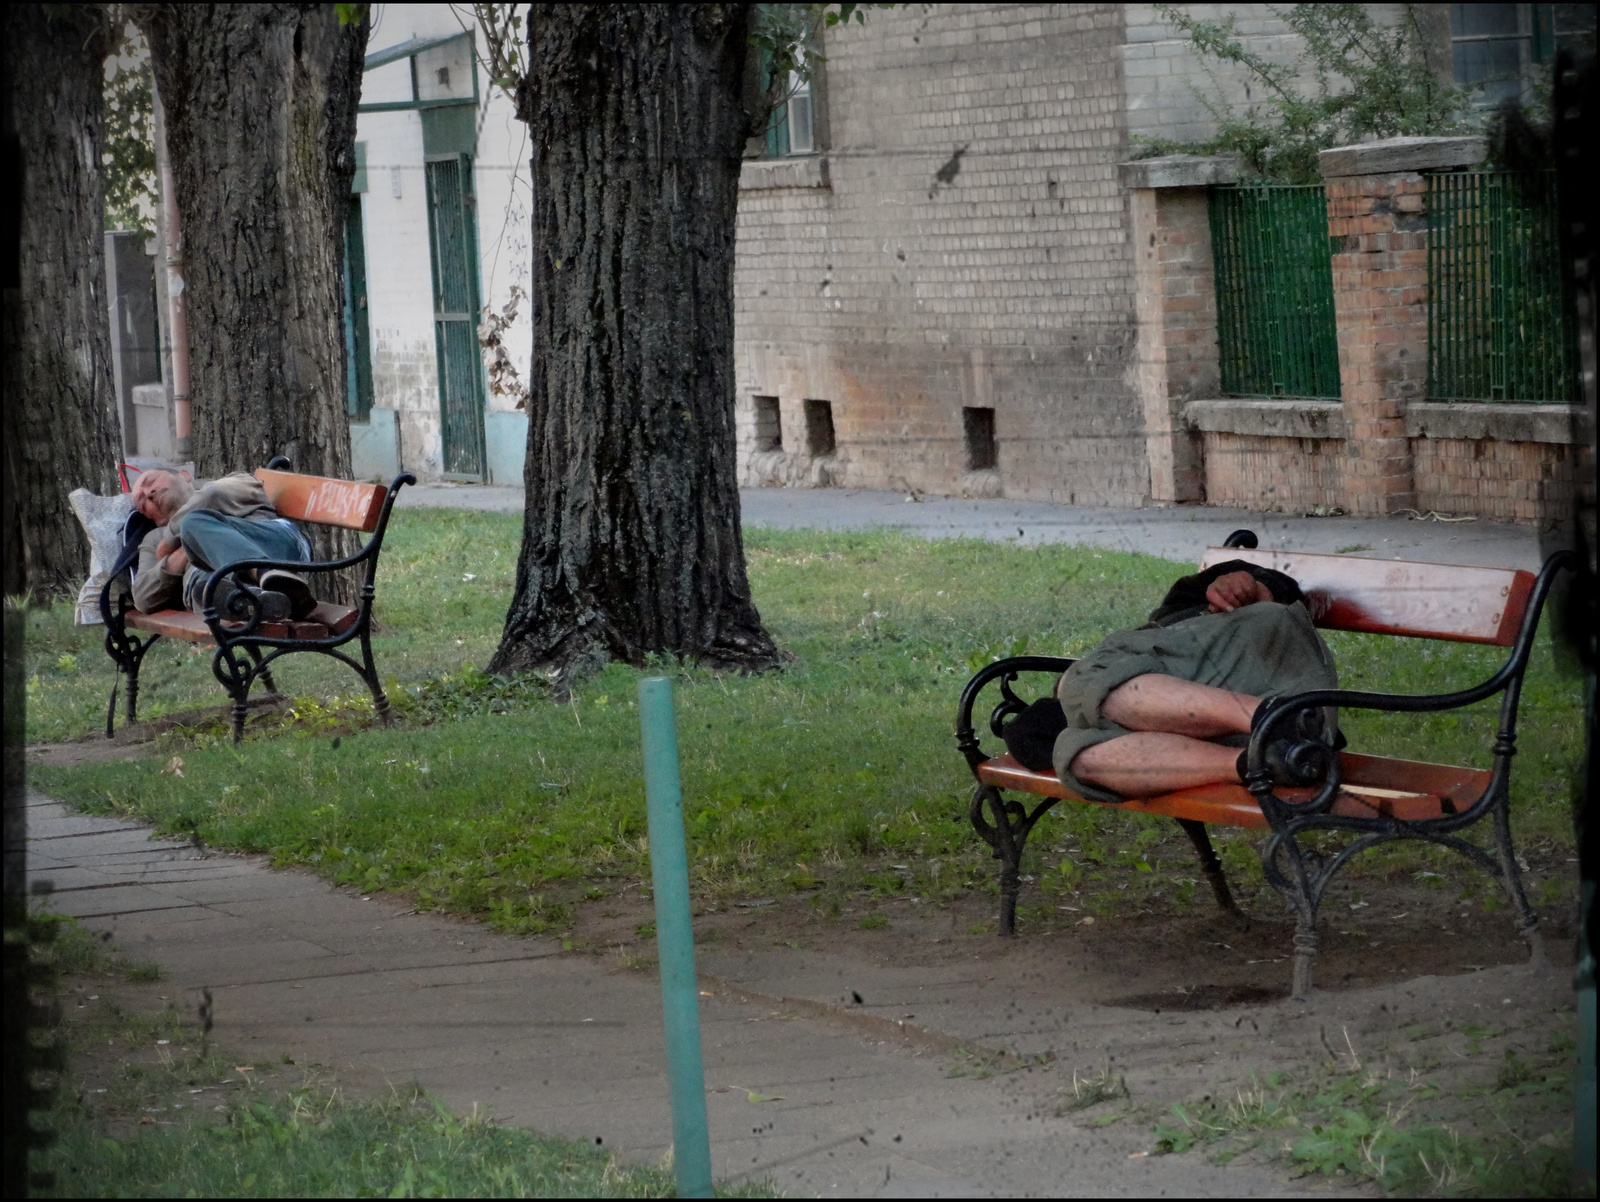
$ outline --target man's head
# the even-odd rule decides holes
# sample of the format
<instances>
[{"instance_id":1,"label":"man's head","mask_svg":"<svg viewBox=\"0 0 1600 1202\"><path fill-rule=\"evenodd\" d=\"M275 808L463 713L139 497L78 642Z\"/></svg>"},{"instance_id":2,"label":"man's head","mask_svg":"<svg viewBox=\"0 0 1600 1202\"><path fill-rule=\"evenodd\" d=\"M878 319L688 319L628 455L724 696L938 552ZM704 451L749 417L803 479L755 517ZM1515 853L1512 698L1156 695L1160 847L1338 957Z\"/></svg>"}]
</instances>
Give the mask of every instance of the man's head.
<instances>
[{"instance_id":1,"label":"man's head","mask_svg":"<svg viewBox=\"0 0 1600 1202\"><path fill-rule=\"evenodd\" d=\"M166 525L173 515L193 494L193 485L187 477L173 472L158 469L142 472L131 493L136 510L160 526Z\"/></svg>"}]
</instances>

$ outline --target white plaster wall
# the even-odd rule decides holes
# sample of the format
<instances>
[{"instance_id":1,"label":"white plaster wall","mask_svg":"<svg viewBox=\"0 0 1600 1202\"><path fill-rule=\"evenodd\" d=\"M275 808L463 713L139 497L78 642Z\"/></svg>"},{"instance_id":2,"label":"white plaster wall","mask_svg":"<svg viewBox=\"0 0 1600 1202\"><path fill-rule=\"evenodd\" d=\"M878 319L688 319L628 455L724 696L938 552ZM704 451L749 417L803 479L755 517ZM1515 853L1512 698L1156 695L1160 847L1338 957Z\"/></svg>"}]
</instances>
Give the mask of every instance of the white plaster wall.
<instances>
[{"instance_id":1,"label":"white plaster wall","mask_svg":"<svg viewBox=\"0 0 1600 1202\"><path fill-rule=\"evenodd\" d=\"M403 466L426 477L443 471L421 116L416 111L359 114L356 140L366 142L368 191L363 196L375 407L397 410ZM531 217L526 127L516 119L510 99L492 86L479 66L478 149L475 168L483 301L498 312L506 305L514 282L527 289L531 266ZM444 36L461 31L461 25L446 4L375 5L375 26L367 46L369 55L416 37ZM363 78L363 103L410 100L410 73L406 59L373 70ZM527 378L531 349L531 323L526 300L505 340L523 383ZM517 398L489 395L489 410L513 409Z\"/></svg>"}]
</instances>

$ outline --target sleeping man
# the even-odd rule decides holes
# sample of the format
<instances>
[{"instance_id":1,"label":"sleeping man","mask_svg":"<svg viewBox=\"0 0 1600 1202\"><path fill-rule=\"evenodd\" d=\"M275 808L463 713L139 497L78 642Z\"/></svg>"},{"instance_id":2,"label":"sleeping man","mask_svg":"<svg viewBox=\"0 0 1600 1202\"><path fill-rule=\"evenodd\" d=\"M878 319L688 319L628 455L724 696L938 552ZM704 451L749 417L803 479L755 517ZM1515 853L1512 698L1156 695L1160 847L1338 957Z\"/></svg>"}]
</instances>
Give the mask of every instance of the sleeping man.
<instances>
[{"instance_id":1,"label":"sleeping man","mask_svg":"<svg viewBox=\"0 0 1600 1202\"><path fill-rule=\"evenodd\" d=\"M1019 762L1038 771L1052 766L1062 781L1085 799L1113 803L1214 783L1242 783L1252 721L1266 700L1337 685L1332 656L1313 626L1304 595L1291 576L1235 559L1177 581L1143 628L1113 634L1062 674L1053 697L1037 702L1005 728L1006 742ZM1289 744L1306 740L1335 741L1333 710L1311 709L1278 723L1266 758L1276 784L1303 784L1282 754Z\"/></svg>"},{"instance_id":2,"label":"sleeping man","mask_svg":"<svg viewBox=\"0 0 1600 1202\"><path fill-rule=\"evenodd\" d=\"M132 492L135 510L155 526L142 537L131 589L136 607L145 613L178 607L202 612L204 583L215 568L249 558L307 563L312 558L309 543L296 526L275 511L260 481L250 473L235 473L198 487L185 476L162 469L143 472ZM258 600L263 620L301 619L318 605L304 577L280 568L239 572L243 580L224 579L213 597L220 616L247 620L254 609L241 592Z\"/></svg>"}]
</instances>

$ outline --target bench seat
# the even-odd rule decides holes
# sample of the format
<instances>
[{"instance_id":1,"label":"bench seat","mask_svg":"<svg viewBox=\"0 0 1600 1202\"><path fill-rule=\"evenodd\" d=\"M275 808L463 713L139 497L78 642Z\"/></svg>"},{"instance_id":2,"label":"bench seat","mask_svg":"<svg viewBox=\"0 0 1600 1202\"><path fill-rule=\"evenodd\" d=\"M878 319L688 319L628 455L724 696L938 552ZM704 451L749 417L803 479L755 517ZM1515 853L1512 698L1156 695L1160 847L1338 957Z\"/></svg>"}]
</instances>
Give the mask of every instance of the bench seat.
<instances>
[{"instance_id":1,"label":"bench seat","mask_svg":"<svg viewBox=\"0 0 1600 1202\"><path fill-rule=\"evenodd\" d=\"M256 631L261 637L282 640L321 639L346 632L357 621L359 610L321 602L306 620L262 623ZM126 626L149 633L157 634L202 646L214 646L214 639L211 631L200 615L186 610L164 610L149 614L129 610L124 619ZM222 626L231 631L243 630L245 624L241 622L223 622Z\"/></svg>"},{"instance_id":2,"label":"bench seat","mask_svg":"<svg viewBox=\"0 0 1600 1202\"><path fill-rule=\"evenodd\" d=\"M1351 818L1395 818L1408 821L1440 818L1468 807L1489 786L1490 771L1347 753L1340 754L1342 791L1328 812ZM1154 798L1125 801L1109 807L1214 825L1254 829L1271 829L1258 801L1243 785L1215 784L1191 788ZM1033 771L1022 766L1009 754L988 760L977 769L979 782L996 788L1069 801L1086 801L1061 782L1052 771ZM1315 789L1279 789L1279 795L1288 802L1310 801Z\"/></svg>"}]
</instances>

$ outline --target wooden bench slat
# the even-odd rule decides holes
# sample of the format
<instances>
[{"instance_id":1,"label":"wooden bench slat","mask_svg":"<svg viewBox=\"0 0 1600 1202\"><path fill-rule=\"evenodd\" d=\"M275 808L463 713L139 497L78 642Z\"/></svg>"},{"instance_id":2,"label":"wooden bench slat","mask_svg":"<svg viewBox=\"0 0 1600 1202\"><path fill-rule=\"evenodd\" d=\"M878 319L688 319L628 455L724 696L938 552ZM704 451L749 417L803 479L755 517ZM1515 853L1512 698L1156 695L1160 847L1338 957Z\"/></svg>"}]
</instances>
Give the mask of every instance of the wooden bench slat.
<instances>
[{"instance_id":1,"label":"wooden bench slat","mask_svg":"<svg viewBox=\"0 0 1600 1202\"><path fill-rule=\"evenodd\" d=\"M1436 818L1466 807L1481 794L1490 779L1489 771L1380 757L1340 753L1341 775L1347 787L1332 806L1332 813L1346 817L1420 819ZM1112 806L1166 817L1188 819L1208 824L1266 830L1269 825L1254 797L1242 785L1214 784L1182 790L1156 798L1132 800ZM979 782L1002 789L1071 801L1086 802L1050 772L1036 772L1023 767L1007 754L990 760L978 767ZM1308 801L1315 793L1308 789L1278 789L1278 795L1288 800ZM1451 799L1448 809L1440 798Z\"/></svg>"},{"instance_id":2,"label":"wooden bench slat","mask_svg":"<svg viewBox=\"0 0 1600 1202\"><path fill-rule=\"evenodd\" d=\"M387 486L262 469L253 473L262 483L269 499L281 516L291 519L347 528L369 533L375 529L388 491Z\"/></svg>"},{"instance_id":3,"label":"wooden bench slat","mask_svg":"<svg viewBox=\"0 0 1600 1202\"><path fill-rule=\"evenodd\" d=\"M1201 559L1201 569L1236 558L1292 575L1305 593L1321 593L1330 604L1316 624L1325 628L1390 634L1509 647L1513 644L1535 582L1534 574L1522 570L1456 566L1349 556L1211 546Z\"/></svg>"},{"instance_id":4,"label":"wooden bench slat","mask_svg":"<svg viewBox=\"0 0 1600 1202\"><path fill-rule=\"evenodd\" d=\"M349 630L358 617L358 610L322 602L315 608L307 620L282 622L263 622L254 633L259 637L282 640L319 639ZM211 632L200 615L186 610L166 610L148 614L137 611L128 611L124 623L131 628L204 646L215 645ZM226 623L232 629L242 628L243 623Z\"/></svg>"}]
</instances>

